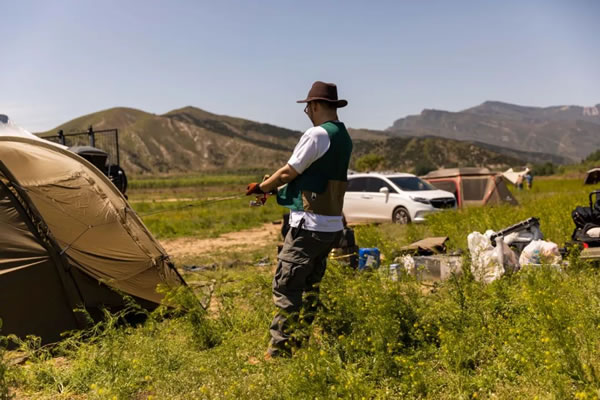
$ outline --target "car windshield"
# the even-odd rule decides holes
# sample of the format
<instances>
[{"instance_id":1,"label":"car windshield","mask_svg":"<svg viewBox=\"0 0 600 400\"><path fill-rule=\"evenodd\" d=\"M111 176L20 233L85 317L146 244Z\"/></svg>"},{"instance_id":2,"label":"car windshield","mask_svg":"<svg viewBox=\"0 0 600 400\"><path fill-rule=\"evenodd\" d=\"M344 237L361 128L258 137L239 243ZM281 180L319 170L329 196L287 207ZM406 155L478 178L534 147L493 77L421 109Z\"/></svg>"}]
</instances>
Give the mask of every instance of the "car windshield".
<instances>
[{"instance_id":1,"label":"car windshield","mask_svg":"<svg viewBox=\"0 0 600 400\"><path fill-rule=\"evenodd\" d=\"M436 188L427 182L417 177L388 177L389 181L390 180L403 191L415 191L436 190Z\"/></svg>"}]
</instances>

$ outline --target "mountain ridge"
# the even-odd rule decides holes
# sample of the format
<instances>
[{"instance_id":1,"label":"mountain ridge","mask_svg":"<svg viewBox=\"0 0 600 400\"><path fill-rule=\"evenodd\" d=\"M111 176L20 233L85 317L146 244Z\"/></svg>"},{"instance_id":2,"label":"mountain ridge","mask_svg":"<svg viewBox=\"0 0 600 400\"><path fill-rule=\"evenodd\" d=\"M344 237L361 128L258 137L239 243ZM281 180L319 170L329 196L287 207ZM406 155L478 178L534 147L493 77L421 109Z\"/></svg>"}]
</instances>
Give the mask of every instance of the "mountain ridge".
<instances>
[{"instance_id":1,"label":"mountain ridge","mask_svg":"<svg viewBox=\"0 0 600 400\"><path fill-rule=\"evenodd\" d=\"M96 130L118 128L122 163L125 170L133 174L154 174L250 169L270 169L279 167L287 161L302 132L232 116L216 114L193 106L183 106L160 115L129 107L114 107L78 117L42 134L55 134L60 128L66 133L86 130L91 125ZM523 124L523 112L530 119L532 113L540 113L541 108L519 106L498 102L487 102L458 113L441 110L425 110L418 116L408 116L399 128L384 131L349 128L349 132L355 143L354 160L371 152L383 155L389 159L389 165L399 168L413 169L424 159L433 167L450 166L489 166L502 167L546 162L561 163L569 162L571 158L542 151L522 150L480 140L477 129L462 139L444 137L442 127L452 123L457 114L466 113L467 122L476 121L479 127L502 125L513 119ZM491 112L504 116L501 122L489 121ZM577 122L586 126L596 123L584 120ZM422 129L423 121L436 129ZM590 111L589 119L594 120L594 111Z\"/></svg>"},{"instance_id":2,"label":"mountain ridge","mask_svg":"<svg viewBox=\"0 0 600 400\"><path fill-rule=\"evenodd\" d=\"M398 119L385 131L395 136L435 136L457 140L478 142L521 151L534 151L566 157L573 162L583 158L600 146L600 104L591 107L573 106L557 106L543 107L523 106L497 101L487 101L474 107L455 112L431 109L425 109L419 114Z\"/></svg>"}]
</instances>

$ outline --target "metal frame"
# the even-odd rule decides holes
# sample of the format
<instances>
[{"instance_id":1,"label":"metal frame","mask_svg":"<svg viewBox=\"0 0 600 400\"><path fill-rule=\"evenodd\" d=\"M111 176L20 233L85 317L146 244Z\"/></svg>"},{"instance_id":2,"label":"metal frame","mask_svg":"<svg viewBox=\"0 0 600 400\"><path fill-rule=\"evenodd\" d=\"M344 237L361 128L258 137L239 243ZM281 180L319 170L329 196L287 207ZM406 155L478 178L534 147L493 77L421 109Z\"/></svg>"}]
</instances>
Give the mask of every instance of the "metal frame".
<instances>
[{"instance_id":1,"label":"metal frame","mask_svg":"<svg viewBox=\"0 0 600 400\"><path fill-rule=\"evenodd\" d=\"M80 132L70 132L65 134L62 129L58 131L56 135L46 135L41 137L48 140L59 143L66 146L69 137L82 136L87 136L89 145L96 148L96 134L107 134L114 133L115 141L116 160L116 164L120 166L120 156L118 136L118 129L110 129L94 130L92 125L86 131Z\"/></svg>"}]
</instances>

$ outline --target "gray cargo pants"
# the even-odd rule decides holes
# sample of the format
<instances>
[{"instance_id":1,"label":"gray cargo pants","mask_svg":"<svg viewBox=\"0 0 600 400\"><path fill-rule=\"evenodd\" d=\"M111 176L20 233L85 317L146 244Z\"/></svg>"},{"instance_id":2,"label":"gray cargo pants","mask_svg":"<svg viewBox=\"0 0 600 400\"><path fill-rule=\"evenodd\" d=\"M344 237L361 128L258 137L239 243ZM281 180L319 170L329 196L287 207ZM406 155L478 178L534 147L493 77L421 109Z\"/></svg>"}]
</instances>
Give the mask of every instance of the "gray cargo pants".
<instances>
[{"instance_id":1,"label":"gray cargo pants","mask_svg":"<svg viewBox=\"0 0 600 400\"><path fill-rule=\"evenodd\" d=\"M300 228L291 228L287 234L281 251L278 257L278 265L272 284L273 299L274 303L279 309L270 326L271 340L268 351L272 356L291 353L292 348L299 347L308 337L307 328L312 324L317 310L319 291L319 285L325 273L328 254L340 238L341 232L321 232L311 231Z\"/></svg>"}]
</instances>

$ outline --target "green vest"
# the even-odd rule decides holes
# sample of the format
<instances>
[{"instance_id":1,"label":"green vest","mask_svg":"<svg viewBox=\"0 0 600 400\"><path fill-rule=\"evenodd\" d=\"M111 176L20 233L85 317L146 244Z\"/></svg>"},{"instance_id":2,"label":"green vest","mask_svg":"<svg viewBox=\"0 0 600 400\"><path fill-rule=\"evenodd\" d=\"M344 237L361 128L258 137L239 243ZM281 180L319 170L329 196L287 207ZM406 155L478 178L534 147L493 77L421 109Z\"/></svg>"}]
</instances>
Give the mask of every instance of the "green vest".
<instances>
[{"instance_id":1,"label":"green vest","mask_svg":"<svg viewBox=\"0 0 600 400\"><path fill-rule=\"evenodd\" d=\"M325 154L313 163L301 174L295 179L279 190L277 197L278 204L296 211L304 211L327 216L342 216L343 200L347 185L347 174L352 148L352 141L343 123L330 121L321 125L327 132L330 142L329 148Z\"/></svg>"}]
</instances>

